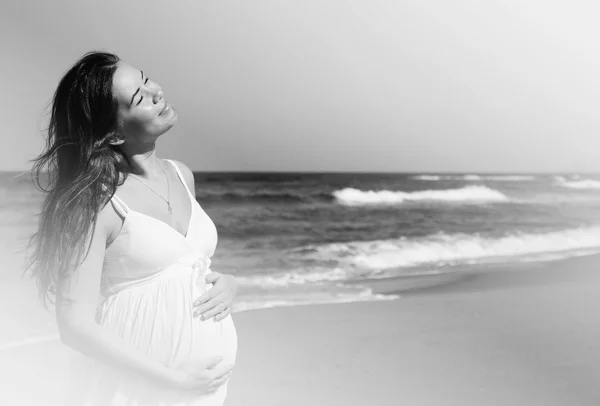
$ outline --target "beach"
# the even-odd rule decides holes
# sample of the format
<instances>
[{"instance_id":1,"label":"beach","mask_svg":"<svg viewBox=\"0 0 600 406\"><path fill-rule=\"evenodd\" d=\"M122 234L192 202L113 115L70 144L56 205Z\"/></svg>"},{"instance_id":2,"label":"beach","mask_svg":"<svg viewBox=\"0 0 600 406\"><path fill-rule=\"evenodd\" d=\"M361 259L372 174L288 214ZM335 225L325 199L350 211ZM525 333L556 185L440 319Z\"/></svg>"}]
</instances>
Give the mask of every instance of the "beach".
<instances>
[{"instance_id":1,"label":"beach","mask_svg":"<svg viewBox=\"0 0 600 406\"><path fill-rule=\"evenodd\" d=\"M362 405L596 405L600 400L600 389L596 383L600 375L600 317L596 310L600 305L600 256L595 255L551 262L508 265L458 271L453 274L400 278L393 283L372 284L376 292L400 294L400 299L391 301L301 306L242 312L234 315L239 337L239 350L236 368L230 382L227 406ZM45 405L54 384L53 377L60 376L62 345L55 340L17 348L2 354L2 393L12 400L11 405Z\"/></svg>"},{"instance_id":2,"label":"beach","mask_svg":"<svg viewBox=\"0 0 600 406\"><path fill-rule=\"evenodd\" d=\"M505 267L464 274L453 282L431 283L428 288L403 289L401 281L397 286L402 298L396 301L317 306L250 313L237 318L241 339L239 360L228 405L424 405L597 405L600 400L600 387L599 316L595 310L600 303L599 257L593 256L549 263L515 267Z\"/></svg>"},{"instance_id":3,"label":"beach","mask_svg":"<svg viewBox=\"0 0 600 406\"><path fill-rule=\"evenodd\" d=\"M219 406L600 406L600 187L598 79L598 2L487 1L239 2L59 2L7 2L1 14L6 62L1 67L8 93L3 99L5 148L0 153L0 406L161 406L209 406L204 393L193 395L200 405L189 405L187 394L162 385L189 386L193 377L161 368L204 370L210 355L221 356L226 370L237 348L235 367L226 387L201 382L217 392ZM94 359L89 359L61 342L53 299L74 300L71 307L57 309L64 340ZM230 313L235 325L205 320L208 306ZM149 385L136 385L149 374L163 376ZM70 405L78 393L98 400ZM103 361L115 361L115 369L102 369Z\"/></svg>"}]
</instances>

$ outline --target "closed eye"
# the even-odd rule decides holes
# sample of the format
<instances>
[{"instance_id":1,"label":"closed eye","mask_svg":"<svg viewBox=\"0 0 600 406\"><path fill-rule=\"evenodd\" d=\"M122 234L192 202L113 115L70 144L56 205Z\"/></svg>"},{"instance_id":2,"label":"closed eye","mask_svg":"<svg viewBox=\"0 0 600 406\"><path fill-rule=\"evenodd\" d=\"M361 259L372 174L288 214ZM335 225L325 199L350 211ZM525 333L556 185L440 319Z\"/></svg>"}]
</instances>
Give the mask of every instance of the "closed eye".
<instances>
[{"instance_id":1,"label":"closed eye","mask_svg":"<svg viewBox=\"0 0 600 406\"><path fill-rule=\"evenodd\" d=\"M141 95L140 99L136 105L139 105L142 101L144 97ZM144 82L144 84L148 84L147 83L149 79L150 78L146 78Z\"/></svg>"}]
</instances>

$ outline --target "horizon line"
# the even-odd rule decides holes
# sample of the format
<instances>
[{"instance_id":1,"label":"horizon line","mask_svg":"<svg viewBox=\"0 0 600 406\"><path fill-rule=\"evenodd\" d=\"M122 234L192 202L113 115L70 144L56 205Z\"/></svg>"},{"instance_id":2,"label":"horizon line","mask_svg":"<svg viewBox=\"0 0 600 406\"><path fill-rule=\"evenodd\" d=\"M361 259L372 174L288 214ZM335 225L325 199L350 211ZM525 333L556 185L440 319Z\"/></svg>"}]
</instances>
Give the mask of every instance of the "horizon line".
<instances>
[{"instance_id":1,"label":"horizon line","mask_svg":"<svg viewBox=\"0 0 600 406\"><path fill-rule=\"evenodd\" d=\"M475 171L473 170L467 171L376 171L344 170L328 170L324 171L306 170L272 170L268 171L264 170L191 170L195 174L288 174L383 174L399 174L422 175L465 175L469 174L476 175L531 175L574 174L600 174L600 169L596 172L592 171L576 171L572 170L560 171L548 171L544 170L538 171ZM16 170L0 170L0 173L12 173L24 175L30 173L30 170Z\"/></svg>"}]
</instances>

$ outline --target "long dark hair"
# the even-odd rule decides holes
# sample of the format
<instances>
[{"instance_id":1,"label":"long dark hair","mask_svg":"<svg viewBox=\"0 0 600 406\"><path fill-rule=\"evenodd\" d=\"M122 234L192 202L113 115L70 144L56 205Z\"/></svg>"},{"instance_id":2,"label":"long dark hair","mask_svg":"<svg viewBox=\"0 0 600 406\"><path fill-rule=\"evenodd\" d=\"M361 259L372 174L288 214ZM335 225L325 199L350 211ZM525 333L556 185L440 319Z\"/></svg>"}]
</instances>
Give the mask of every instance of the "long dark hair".
<instances>
[{"instance_id":1,"label":"long dark hair","mask_svg":"<svg viewBox=\"0 0 600 406\"><path fill-rule=\"evenodd\" d=\"M45 150L33 160L32 177L37 188L46 194L39 217L39 228L32 236L27 247L30 252L25 265L25 273L29 271L36 280L40 297L45 305L50 301L55 303L57 283L63 278L68 277L87 256L86 241L90 242L99 212L113 195L120 184L120 172L128 172L129 164L118 146L111 145L109 141L118 139L118 127L117 104L113 97L112 86L113 77L120 59L114 53L96 51L85 54L64 74L53 96ZM42 185L39 175L46 175L46 185Z\"/></svg>"}]
</instances>

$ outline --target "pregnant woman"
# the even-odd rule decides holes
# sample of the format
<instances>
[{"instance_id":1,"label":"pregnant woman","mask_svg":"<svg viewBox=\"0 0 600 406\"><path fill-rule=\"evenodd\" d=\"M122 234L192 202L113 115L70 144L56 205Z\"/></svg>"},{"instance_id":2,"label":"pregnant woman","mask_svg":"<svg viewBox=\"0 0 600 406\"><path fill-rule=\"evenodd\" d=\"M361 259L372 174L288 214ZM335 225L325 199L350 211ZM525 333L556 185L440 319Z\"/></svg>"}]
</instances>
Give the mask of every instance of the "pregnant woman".
<instances>
[{"instance_id":1,"label":"pregnant woman","mask_svg":"<svg viewBox=\"0 0 600 406\"><path fill-rule=\"evenodd\" d=\"M164 97L162 89L143 72L121 61L116 55L105 52L92 52L83 56L62 78L54 95L46 150L35 160L34 173L37 178L47 168L50 183L41 212L39 228L30 241L31 252L27 268L35 276L42 299L54 301L61 342L76 350L68 396L72 405L132 406L223 405L226 396L227 384L236 358L237 336L229 310L237 289L235 277L210 271L210 263L218 241L215 225L196 201L193 174L184 163L157 158L155 147L156 140L177 122L177 113Z\"/></svg>"}]
</instances>

